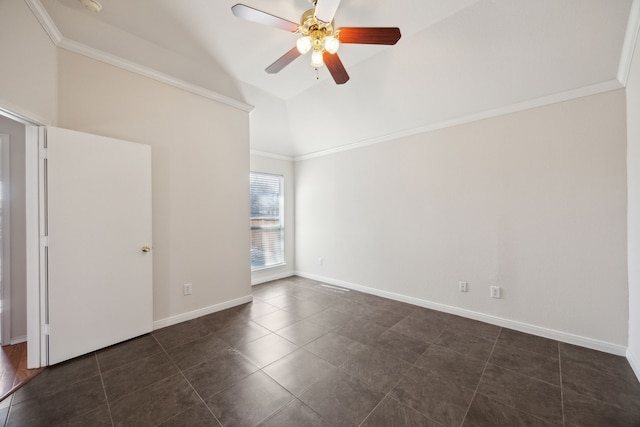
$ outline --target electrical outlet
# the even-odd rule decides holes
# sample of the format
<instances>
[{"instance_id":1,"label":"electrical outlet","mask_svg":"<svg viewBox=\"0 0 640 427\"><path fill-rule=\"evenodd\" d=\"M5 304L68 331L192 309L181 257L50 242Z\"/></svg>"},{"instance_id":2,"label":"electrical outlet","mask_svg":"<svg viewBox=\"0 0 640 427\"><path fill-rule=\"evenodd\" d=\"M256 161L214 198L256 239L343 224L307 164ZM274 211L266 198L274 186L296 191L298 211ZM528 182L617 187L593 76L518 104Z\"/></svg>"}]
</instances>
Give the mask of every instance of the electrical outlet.
<instances>
[{"instance_id":1,"label":"electrical outlet","mask_svg":"<svg viewBox=\"0 0 640 427\"><path fill-rule=\"evenodd\" d=\"M320 257L318 259L318 265L323 265L323 259L324 258Z\"/></svg>"},{"instance_id":2,"label":"electrical outlet","mask_svg":"<svg viewBox=\"0 0 640 427\"><path fill-rule=\"evenodd\" d=\"M183 294L184 296L191 295L192 293L192 284L188 283L183 285Z\"/></svg>"},{"instance_id":3,"label":"electrical outlet","mask_svg":"<svg viewBox=\"0 0 640 427\"><path fill-rule=\"evenodd\" d=\"M491 286L490 289L490 296L493 298L501 298L501 288L498 286Z\"/></svg>"},{"instance_id":4,"label":"electrical outlet","mask_svg":"<svg viewBox=\"0 0 640 427\"><path fill-rule=\"evenodd\" d=\"M467 292L468 290L468 283L463 281L460 281L459 284L459 291L462 292Z\"/></svg>"}]
</instances>

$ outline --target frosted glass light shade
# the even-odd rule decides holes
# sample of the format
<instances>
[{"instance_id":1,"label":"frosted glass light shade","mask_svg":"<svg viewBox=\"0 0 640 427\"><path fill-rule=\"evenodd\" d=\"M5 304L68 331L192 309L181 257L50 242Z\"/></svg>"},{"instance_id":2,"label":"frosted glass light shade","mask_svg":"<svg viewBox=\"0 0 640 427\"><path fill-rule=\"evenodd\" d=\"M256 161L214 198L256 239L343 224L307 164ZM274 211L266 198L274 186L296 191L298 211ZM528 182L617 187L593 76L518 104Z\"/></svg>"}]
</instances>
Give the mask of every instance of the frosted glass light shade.
<instances>
[{"instance_id":1,"label":"frosted glass light shade","mask_svg":"<svg viewBox=\"0 0 640 427\"><path fill-rule=\"evenodd\" d=\"M311 37L307 36L306 36L299 38L296 43L296 46L298 50L301 54L306 54L312 47L312 42Z\"/></svg>"},{"instance_id":2,"label":"frosted glass light shade","mask_svg":"<svg viewBox=\"0 0 640 427\"><path fill-rule=\"evenodd\" d=\"M332 36L328 36L324 38L324 46L325 50L331 54L335 54L338 51L340 44L339 40Z\"/></svg>"},{"instance_id":3,"label":"frosted glass light shade","mask_svg":"<svg viewBox=\"0 0 640 427\"><path fill-rule=\"evenodd\" d=\"M321 50L315 50L312 52L311 59L311 65L316 68L320 67L324 65L323 56L323 51Z\"/></svg>"}]
</instances>

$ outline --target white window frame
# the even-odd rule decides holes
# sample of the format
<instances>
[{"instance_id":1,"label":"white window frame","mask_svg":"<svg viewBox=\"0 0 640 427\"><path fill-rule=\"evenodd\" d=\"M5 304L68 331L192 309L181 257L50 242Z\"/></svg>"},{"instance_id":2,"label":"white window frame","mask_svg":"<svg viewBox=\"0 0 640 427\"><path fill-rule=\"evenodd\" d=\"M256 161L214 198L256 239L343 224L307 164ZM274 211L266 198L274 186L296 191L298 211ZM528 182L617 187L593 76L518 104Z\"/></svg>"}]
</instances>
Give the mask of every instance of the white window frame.
<instances>
[{"instance_id":1,"label":"white window frame","mask_svg":"<svg viewBox=\"0 0 640 427\"><path fill-rule=\"evenodd\" d=\"M286 232L285 228L284 201L284 176L280 174L269 173L256 171L251 171L250 176L254 174L275 177L279 178L279 184L280 188L279 197L279 225L278 229L280 230L281 258L280 262L268 265L256 267L251 266L251 271L256 272L270 269L286 265L285 258L286 260L285 253L286 248L285 245L285 236ZM251 231L256 230L263 230L272 229L274 228L250 225ZM253 248L253 239L252 237L251 248ZM250 221L254 218L250 215Z\"/></svg>"}]
</instances>

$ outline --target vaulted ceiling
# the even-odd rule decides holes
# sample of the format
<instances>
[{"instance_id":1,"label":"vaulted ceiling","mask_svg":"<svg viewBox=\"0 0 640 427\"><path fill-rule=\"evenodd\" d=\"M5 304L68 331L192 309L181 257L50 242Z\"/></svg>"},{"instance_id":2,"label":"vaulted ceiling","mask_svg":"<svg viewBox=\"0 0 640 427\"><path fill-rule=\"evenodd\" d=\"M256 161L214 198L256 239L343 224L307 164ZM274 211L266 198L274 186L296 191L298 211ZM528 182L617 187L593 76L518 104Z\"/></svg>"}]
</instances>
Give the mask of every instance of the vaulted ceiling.
<instances>
[{"instance_id":1,"label":"vaulted ceiling","mask_svg":"<svg viewBox=\"0 0 640 427\"><path fill-rule=\"evenodd\" d=\"M98 15L83 8L78 0L29 0L59 35L59 46L118 63L130 64L256 106L251 115L251 145L254 150L294 157L428 129L432 129L503 111L621 87L620 70L633 0L342 0L335 16L336 26L398 26L403 36L396 46L341 45L339 54L351 78L345 85L336 85L324 66L317 75L306 56L299 58L275 76L263 70L294 45L298 35L234 17L230 7L239 2L297 23L311 5L305 0L99 0L104 9Z\"/></svg>"}]
</instances>

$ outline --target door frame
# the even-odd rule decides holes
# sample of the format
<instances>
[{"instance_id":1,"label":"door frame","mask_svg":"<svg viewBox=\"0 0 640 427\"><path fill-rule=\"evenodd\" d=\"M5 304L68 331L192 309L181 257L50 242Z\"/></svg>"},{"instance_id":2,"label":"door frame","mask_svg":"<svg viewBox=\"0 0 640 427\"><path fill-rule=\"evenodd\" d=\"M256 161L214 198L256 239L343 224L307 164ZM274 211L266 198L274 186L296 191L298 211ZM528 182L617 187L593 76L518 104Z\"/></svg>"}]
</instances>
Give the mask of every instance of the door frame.
<instances>
[{"instance_id":1,"label":"door frame","mask_svg":"<svg viewBox=\"0 0 640 427\"><path fill-rule=\"evenodd\" d=\"M25 125L25 158L26 234L26 285L27 319L27 369L36 368L46 366L46 346L41 345L45 338L41 333L42 326L41 313L47 308L41 302L41 293L45 290L40 288L42 270L41 272L40 239L41 220L42 220L40 185L41 176L40 171L39 143L44 144L44 130L43 123L24 115L17 113L0 105L0 114L10 119Z\"/></svg>"},{"instance_id":2,"label":"door frame","mask_svg":"<svg viewBox=\"0 0 640 427\"><path fill-rule=\"evenodd\" d=\"M11 256L10 252L11 246L11 207L10 154L10 135L6 134L0 134L0 149L2 152L2 164L1 168L2 180L2 200L0 204L2 211L1 225L2 229L2 276L1 303L2 313L0 319L1 324L0 331L0 345L6 345L11 343Z\"/></svg>"},{"instance_id":3,"label":"door frame","mask_svg":"<svg viewBox=\"0 0 640 427\"><path fill-rule=\"evenodd\" d=\"M25 168L26 180L25 184L26 194L26 237L27 255L26 259L27 293L27 368L31 369L48 365L47 335L44 326L46 322L46 255L41 235L45 235L46 214L45 195L42 189L46 188L44 184L45 177L42 150L46 144L46 127L30 124L26 124Z\"/></svg>"}]
</instances>

